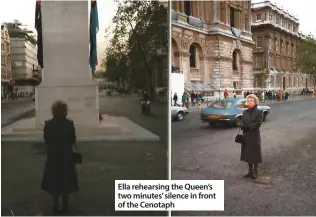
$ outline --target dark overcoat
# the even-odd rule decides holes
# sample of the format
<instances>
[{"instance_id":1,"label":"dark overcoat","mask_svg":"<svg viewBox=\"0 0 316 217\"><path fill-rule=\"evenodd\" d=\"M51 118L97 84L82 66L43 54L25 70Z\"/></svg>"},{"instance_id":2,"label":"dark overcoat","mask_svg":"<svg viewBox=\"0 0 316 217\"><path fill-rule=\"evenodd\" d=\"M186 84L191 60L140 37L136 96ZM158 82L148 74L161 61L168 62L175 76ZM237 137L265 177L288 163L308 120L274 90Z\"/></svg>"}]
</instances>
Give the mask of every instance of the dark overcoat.
<instances>
[{"instance_id":1,"label":"dark overcoat","mask_svg":"<svg viewBox=\"0 0 316 217\"><path fill-rule=\"evenodd\" d=\"M73 157L73 146L76 141L76 136L75 129L73 121L65 118L61 119L54 118L45 122L44 133L44 139L47 145L47 157L44 171L42 181L42 189L52 194L68 194L79 190L76 170L75 163Z\"/></svg>"},{"instance_id":2,"label":"dark overcoat","mask_svg":"<svg viewBox=\"0 0 316 217\"><path fill-rule=\"evenodd\" d=\"M243 121L242 126L244 138L244 141L241 147L241 161L248 162L246 163L253 164L262 163L261 144L260 128L262 121L262 111L257 108L257 106L256 106L252 109L248 109L244 110L243 115Z\"/></svg>"}]
</instances>

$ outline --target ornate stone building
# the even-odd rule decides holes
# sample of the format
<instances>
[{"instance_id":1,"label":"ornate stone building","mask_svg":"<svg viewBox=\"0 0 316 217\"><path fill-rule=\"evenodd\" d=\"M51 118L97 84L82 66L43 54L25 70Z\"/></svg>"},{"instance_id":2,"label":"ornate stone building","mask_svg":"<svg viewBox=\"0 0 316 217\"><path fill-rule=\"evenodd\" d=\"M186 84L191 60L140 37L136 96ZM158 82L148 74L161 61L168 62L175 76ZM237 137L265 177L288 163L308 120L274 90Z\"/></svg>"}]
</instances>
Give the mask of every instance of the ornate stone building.
<instances>
[{"instance_id":1,"label":"ornate stone building","mask_svg":"<svg viewBox=\"0 0 316 217\"><path fill-rule=\"evenodd\" d=\"M7 97L8 92L8 88L10 84L12 77L11 62L10 43L10 38L8 30L6 25L1 25L1 98L3 98Z\"/></svg>"},{"instance_id":2,"label":"ornate stone building","mask_svg":"<svg viewBox=\"0 0 316 217\"><path fill-rule=\"evenodd\" d=\"M299 32L299 20L295 17L277 6L267 1L252 4L252 26L251 26L253 37L255 44L253 51L254 73L254 86L270 89L280 90L300 91L304 88L312 88L312 77L302 73L296 66L296 47L300 40L303 40L302 36Z\"/></svg>"},{"instance_id":3,"label":"ornate stone building","mask_svg":"<svg viewBox=\"0 0 316 217\"><path fill-rule=\"evenodd\" d=\"M176 73L183 73L185 85L185 89L189 91L193 90L217 93L219 89L222 96L224 88L230 91L236 90L238 94L242 94L242 90L249 90L253 88L253 73L252 50L254 44L251 31L251 5L250 1L172 1L172 62L174 67L179 69Z\"/></svg>"}]
</instances>

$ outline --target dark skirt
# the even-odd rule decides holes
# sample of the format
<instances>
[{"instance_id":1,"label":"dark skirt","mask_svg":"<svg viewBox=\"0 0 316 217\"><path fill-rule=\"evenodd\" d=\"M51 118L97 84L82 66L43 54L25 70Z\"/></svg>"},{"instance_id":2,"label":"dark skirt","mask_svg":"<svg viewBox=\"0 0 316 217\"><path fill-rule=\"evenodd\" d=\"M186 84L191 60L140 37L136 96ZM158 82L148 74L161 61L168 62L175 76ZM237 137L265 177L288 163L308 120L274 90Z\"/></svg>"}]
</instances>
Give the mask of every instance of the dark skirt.
<instances>
[{"instance_id":1,"label":"dark skirt","mask_svg":"<svg viewBox=\"0 0 316 217\"><path fill-rule=\"evenodd\" d=\"M52 194L68 194L79 191L79 188L76 170L75 164L71 156L66 157L56 157L50 156L46 162L42 180L42 189Z\"/></svg>"},{"instance_id":2,"label":"dark skirt","mask_svg":"<svg viewBox=\"0 0 316 217\"><path fill-rule=\"evenodd\" d=\"M258 131L254 131L256 132L244 132L244 142L241 146L241 160L250 164L255 164L262 163L261 143L260 132Z\"/></svg>"}]
</instances>

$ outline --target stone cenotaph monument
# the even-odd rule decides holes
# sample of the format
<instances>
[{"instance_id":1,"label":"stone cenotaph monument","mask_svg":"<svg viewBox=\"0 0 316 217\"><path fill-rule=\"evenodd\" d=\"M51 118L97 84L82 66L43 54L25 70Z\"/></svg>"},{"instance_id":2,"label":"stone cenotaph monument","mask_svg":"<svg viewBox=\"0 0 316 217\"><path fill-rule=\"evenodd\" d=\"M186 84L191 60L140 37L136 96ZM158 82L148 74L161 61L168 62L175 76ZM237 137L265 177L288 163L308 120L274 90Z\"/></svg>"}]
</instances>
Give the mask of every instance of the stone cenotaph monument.
<instances>
[{"instance_id":1,"label":"stone cenotaph monument","mask_svg":"<svg viewBox=\"0 0 316 217\"><path fill-rule=\"evenodd\" d=\"M43 58L44 68L42 78L42 82L36 89L36 117L35 122L36 128L43 128L44 121L51 118L51 106L54 101L59 100L64 100L69 106L68 117L73 120L77 128L99 128L99 113L98 90L96 85L92 80L89 65L89 20L88 1L42 1L42 24L43 46Z\"/></svg>"},{"instance_id":2,"label":"stone cenotaph monument","mask_svg":"<svg viewBox=\"0 0 316 217\"><path fill-rule=\"evenodd\" d=\"M125 117L114 117L103 113L103 120L99 121L99 96L96 83L92 81L89 63L89 16L88 5L89 1L66 1L52 0L52 1L41 1L42 23L43 59L43 66L42 83L36 88L35 117L27 117L12 123L2 129L1 136L2 142L24 142L28 143L43 142L43 129L45 121L52 118L51 109L52 104L57 100L63 100L69 105L68 117L74 121L76 129L77 138L77 142L134 141L158 141L160 138L156 135L136 124Z\"/></svg>"}]
</instances>

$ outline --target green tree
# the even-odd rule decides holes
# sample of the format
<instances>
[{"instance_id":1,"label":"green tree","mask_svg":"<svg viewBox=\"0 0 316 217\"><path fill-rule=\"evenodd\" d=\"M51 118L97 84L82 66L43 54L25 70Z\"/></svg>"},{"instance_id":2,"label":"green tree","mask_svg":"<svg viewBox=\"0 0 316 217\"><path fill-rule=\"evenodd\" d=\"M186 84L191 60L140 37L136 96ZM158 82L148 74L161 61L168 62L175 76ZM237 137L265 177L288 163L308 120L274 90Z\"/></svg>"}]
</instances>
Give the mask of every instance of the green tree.
<instances>
[{"instance_id":1,"label":"green tree","mask_svg":"<svg viewBox=\"0 0 316 217\"><path fill-rule=\"evenodd\" d=\"M105 76L105 72L101 70L99 70L95 72L94 75L95 78L104 78Z\"/></svg>"},{"instance_id":2,"label":"green tree","mask_svg":"<svg viewBox=\"0 0 316 217\"><path fill-rule=\"evenodd\" d=\"M314 76L313 82L314 88L316 85L316 41L315 36L314 36L310 34L299 42L297 48L297 58L296 63L297 61L297 67L303 72L311 75Z\"/></svg>"},{"instance_id":3,"label":"green tree","mask_svg":"<svg viewBox=\"0 0 316 217\"><path fill-rule=\"evenodd\" d=\"M113 23L115 27L113 31L113 36L110 42L110 46L106 51L107 58L105 59L106 73L113 73L107 76L117 80L117 77L123 77L127 80L130 80L132 86L140 88L146 83L148 84L147 88L153 89L150 82L146 82L147 78L151 82L152 74L151 64L153 60L159 59L159 57L168 55L168 17L167 8L157 1L144 1L116 0L118 3L117 13L113 19ZM114 66L123 68L128 67L125 71L114 69ZM116 70L119 73L126 73L123 75L112 75Z\"/></svg>"},{"instance_id":4,"label":"green tree","mask_svg":"<svg viewBox=\"0 0 316 217\"><path fill-rule=\"evenodd\" d=\"M106 50L108 51L105 62L105 67L106 69L104 74L107 79L111 81L117 82L127 80L128 71L127 60L128 58L126 54L118 52L112 51L110 47L109 49Z\"/></svg>"}]
</instances>

